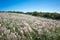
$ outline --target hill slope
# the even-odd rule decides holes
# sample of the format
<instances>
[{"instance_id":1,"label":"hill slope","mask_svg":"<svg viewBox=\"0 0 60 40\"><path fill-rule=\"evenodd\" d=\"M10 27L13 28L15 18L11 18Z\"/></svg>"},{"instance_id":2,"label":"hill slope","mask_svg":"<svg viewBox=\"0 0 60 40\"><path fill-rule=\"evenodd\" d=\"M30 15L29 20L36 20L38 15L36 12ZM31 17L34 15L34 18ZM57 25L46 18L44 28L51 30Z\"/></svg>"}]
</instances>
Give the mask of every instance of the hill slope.
<instances>
[{"instance_id":1,"label":"hill slope","mask_svg":"<svg viewBox=\"0 0 60 40\"><path fill-rule=\"evenodd\" d=\"M43 18L39 17L35 17L30 15L21 14L13 13L0 13L0 40L59 40L60 36L60 20L55 20Z\"/></svg>"}]
</instances>

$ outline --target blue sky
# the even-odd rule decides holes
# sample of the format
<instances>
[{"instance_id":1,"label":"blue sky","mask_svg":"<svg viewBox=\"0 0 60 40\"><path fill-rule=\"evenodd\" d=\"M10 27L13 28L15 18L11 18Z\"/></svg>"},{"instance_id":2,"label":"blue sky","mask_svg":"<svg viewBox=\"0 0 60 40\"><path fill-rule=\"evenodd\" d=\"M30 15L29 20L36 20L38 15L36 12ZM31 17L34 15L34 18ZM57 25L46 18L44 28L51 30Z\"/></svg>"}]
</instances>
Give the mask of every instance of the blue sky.
<instances>
[{"instance_id":1,"label":"blue sky","mask_svg":"<svg viewBox=\"0 0 60 40\"><path fill-rule=\"evenodd\" d=\"M0 0L0 11L17 11L28 12L35 11L48 12L60 12L60 0Z\"/></svg>"}]
</instances>

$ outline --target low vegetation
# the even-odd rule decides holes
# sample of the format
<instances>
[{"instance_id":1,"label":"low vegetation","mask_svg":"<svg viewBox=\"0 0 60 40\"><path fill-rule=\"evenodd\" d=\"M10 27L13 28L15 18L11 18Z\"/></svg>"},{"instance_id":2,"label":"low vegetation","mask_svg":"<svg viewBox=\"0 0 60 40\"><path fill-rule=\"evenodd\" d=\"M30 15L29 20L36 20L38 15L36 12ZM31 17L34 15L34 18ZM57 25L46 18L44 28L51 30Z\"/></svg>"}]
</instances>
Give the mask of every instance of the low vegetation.
<instances>
[{"instance_id":1,"label":"low vegetation","mask_svg":"<svg viewBox=\"0 0 60 40\"><path fill-rule=\"evenodd\" d=\"M0 40L60 40L60 20L56 20L44 18L40 17L35 17L38 15L33 14L31 14L35 16L31 16L31 15L29 12L30 15L23 14L11 13L0 13ZM37 14L37 13L36 12L36 14ZM53 15L54 15L54 14L53 13Z\"/></svg>"}]
</instances>

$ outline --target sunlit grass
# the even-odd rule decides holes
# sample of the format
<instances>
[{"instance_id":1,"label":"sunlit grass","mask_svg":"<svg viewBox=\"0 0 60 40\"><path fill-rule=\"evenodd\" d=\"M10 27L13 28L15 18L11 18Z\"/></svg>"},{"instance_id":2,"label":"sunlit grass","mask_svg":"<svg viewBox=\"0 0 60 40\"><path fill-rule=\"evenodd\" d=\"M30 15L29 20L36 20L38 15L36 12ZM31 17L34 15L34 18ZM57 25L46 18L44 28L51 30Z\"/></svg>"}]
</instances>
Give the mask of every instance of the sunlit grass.
<instances>
[{"instance_id":1,"label":"sunlit grass","mask_svg":"<svg viewBox=\"0 0 60 40\"><path fill-rule=\"evenodd\" d=\"M41 18L37 17L36 17L28 15L23 14L19 14L11 13L13 14L9 13L10 14L6 13L2 14L1 12L0 17L0 40L60 40L60 21L56 20L48 19L43 18L39 17Z\"/></svg>"}]
</instances>

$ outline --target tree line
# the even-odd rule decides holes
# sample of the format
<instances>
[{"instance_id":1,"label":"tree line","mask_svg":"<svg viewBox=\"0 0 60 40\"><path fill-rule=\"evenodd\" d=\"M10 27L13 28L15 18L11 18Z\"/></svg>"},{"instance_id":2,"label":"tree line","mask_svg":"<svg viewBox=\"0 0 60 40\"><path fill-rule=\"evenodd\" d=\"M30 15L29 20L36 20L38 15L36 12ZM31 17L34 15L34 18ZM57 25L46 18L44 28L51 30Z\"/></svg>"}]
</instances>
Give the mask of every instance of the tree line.
<instances>
[{"instance_id":1,"label":"tree line","mask_svg":"<svg viewBox=\"0 0 60 40\"><path fill-rule=\"evenodd\" d=\"M49 18L56 19L60 19L60 14L55 12L55 13L43 12L28 12L24 14L29 14L30 15L42 17Z\"/></svg>"}]
</instances>

